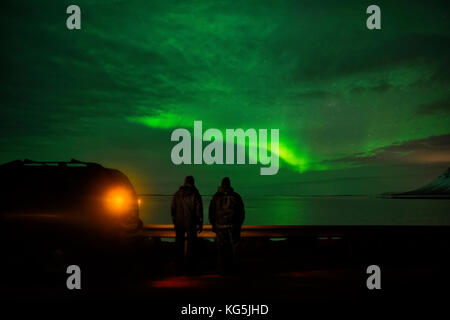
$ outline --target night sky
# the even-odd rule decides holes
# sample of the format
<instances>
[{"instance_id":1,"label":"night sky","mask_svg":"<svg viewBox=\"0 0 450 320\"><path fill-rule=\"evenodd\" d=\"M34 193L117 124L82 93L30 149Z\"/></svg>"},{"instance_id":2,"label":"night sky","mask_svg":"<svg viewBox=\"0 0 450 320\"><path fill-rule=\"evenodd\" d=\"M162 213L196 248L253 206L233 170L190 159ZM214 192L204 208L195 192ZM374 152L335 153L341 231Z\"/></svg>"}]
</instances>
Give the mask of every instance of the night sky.
<instances>
[{"instance_id":1,"label":"night sky","mask_svg":"<svg viewBox=\"0 0 450 320\"><path fill-rule=\"evenodd\" d=\"M140 0L31 1L2 1L0 15L2 38L1 65L0 162L28 158L36 160L80 160L98 162L106 166L120 169L129 176L140 193L173 193L187 174L194 174L201 193L212 194L223 176L229 176L237 190L245 194L367 194L414 189L432 180L450 165L450 3L446 1L157 1ZM280 129L280 170L276 176L259 176L260 165L173 165L169 155L175 143L170 141L172 130L182 127L192 130L193 120L203 120L203 128L255 128ZM82 30L69 32L66 27L66 6L76 4L81 7ZM371 31L366 28L366 8L373 3L381 7L382 29Z\"/></svg>"}]
</instances>

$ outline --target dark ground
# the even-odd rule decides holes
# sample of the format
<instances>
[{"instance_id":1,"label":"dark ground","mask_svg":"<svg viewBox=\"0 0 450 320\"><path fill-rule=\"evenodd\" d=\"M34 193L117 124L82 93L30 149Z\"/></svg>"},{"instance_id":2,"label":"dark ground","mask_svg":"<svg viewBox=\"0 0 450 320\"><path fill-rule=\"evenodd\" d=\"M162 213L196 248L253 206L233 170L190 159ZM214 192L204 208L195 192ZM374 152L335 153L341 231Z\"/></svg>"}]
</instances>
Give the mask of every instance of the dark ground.
<instances>
[{"instance_id":1,"label":"dark ground","mask_svg":"<svg viewBox=\"0 0 450 320\"><path fill-rule=\"evenodd\" d=\"M156 306L194 304L253 303L270 305L285 304L292 306L325 300L334 301L369 301L386 302L409 301L435 301L448 300L448 256L449 240L447 227L425 228L420 232L412 232L404 228L386 230L379 226L371 231L357 232L351 236L335 239L323 237L296 237L274 241L264 238L243 238L242 243L242 257L240 274L233 276L217 275L215 245L213 241L199 238L199 253L196 275L176 276L174 262L174 243L154 238L136 238L125 245L110 246L106 249L79 248L65 251L57 250L42 252L37 247L33 249L27 248L27 256L20 251L2 262L0 297L10 299L70 300L101 299L105 298L139 300ZM69 291L66 287L66 267L71 264L78 264L82 271L82 289ZM373 263L381 268L381 290L368 290L366 286L366 268Z\"/></svg>"}]
</instances>

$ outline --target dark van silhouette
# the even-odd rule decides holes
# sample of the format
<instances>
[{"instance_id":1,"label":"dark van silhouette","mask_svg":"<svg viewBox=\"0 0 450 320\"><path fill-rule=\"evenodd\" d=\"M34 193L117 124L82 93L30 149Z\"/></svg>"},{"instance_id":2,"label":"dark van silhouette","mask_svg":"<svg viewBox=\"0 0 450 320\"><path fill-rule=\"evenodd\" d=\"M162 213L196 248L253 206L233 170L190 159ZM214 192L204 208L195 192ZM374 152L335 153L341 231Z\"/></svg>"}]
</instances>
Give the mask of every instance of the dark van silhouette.
<instances>
[{"instance_id":1,"label":"dark van silhouette","mask_svg":"<svg viewBox=\"0 0 450 320\"><path fill-rule=\"evenodd\" d=\"M118 170L106 168L98 164L73 160L69 162L40 162L27 160L19 160L0 165L0 247L3 259L6 255L22 257L28 252L33 254L40 260L46 256L35 252L50 252L63 253L67 251L83 253L94 248L114 248L131 234L143 227L139 215L139 200L132 185L126 176Z\"/></svg>"}]
</instances>

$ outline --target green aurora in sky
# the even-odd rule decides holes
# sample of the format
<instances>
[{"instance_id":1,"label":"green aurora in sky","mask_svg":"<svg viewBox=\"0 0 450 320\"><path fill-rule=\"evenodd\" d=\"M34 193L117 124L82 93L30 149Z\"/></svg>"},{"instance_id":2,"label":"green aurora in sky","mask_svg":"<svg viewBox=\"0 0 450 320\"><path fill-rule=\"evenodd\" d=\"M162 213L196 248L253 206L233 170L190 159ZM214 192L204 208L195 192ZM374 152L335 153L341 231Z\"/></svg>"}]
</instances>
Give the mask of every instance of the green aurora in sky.
<instances>
[{"instance_id":1,"label":"green aurora in sky","mask_svg":"<svg viewBox=\"0 0 450 320\"><path fill-rule=\"evenodd\" d=\"M432 179L450 164L450 4L446 1L164 1L129 0L29 1L2 1L1 26L3 37L1 88L2 102L1 110L0 159L2 163L16 159L57 160L77 159L98 162L121 170L128 174L140 193L172 193L188 173L196 176L201 193L212 193L223 175L230 176L237 188L247 194L331 194L400 191L417 187ZM280 172L275 176L259 176L260 165L173 165L170 159L170 152L175 143L170 141L171 132L177 128L192 129L194 120L202 120L204 128L280 129ZM66 7L71 4L79 4L82 14L82 30L69 32L66 27ZM382 13L382 30L366 29L366 8L373 3L379 5Z\"/></svg>"}]
</instances>

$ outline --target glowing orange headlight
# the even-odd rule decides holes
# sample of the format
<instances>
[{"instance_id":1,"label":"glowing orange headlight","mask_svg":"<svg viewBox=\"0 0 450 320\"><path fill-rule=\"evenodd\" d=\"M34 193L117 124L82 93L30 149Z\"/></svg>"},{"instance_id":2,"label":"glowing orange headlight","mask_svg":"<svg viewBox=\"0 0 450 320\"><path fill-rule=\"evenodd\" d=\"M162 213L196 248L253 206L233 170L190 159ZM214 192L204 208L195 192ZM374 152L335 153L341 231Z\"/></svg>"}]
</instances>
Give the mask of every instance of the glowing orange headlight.
<instances>
[{"instance_id":1,"label":"glowing orange headlight","mask_svg":"<svg viewBox=\"0 0 450 320\"><path fill-rule=\"evenodd\" d=\"M115 214L121 214L126 212L133 208L133 205L136 200L132 195L129 190L122 188L116 188L107 192L105 198L105 203L108 210L109 211Z\"/></svg>"}]
</instances>

